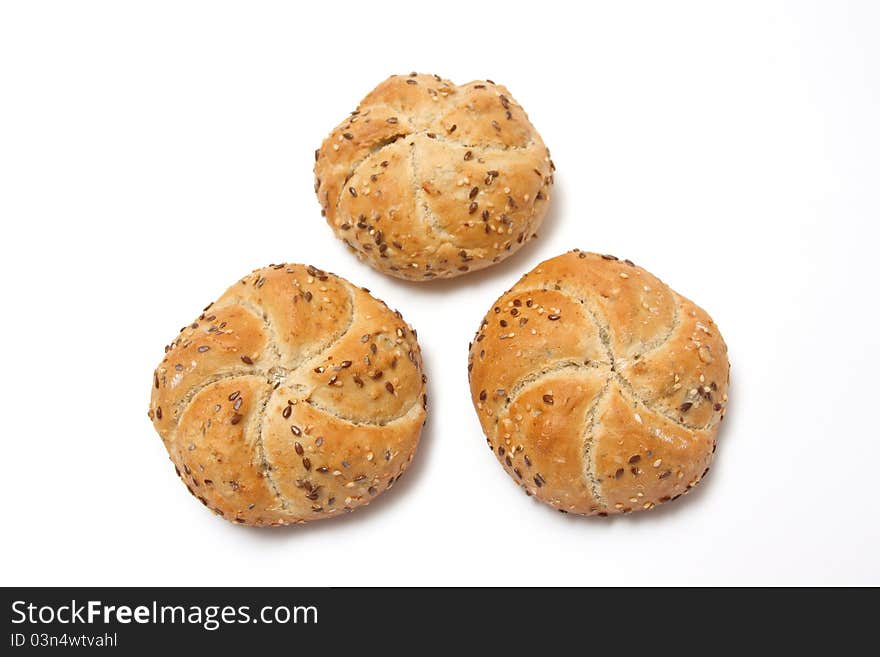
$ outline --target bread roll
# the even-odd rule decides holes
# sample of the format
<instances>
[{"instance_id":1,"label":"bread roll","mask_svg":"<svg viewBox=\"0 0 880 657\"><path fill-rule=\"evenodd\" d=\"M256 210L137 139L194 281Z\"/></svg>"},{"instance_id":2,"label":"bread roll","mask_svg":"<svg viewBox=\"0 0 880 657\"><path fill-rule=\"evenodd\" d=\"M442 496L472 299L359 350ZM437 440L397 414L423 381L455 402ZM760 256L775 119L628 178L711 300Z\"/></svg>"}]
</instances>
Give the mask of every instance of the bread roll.
<instances>
[{"instance_id":1,"label":"bread roll","mask_svg":"<svg viewBox=\"0 0 880 657\"><path fill-rule=\"evenodd\" d=\"M707 313L628 260L576 251L542 262L499 299L483 320L468 353L471 396L490 447L507 472L525 491L562 512L603 515L645 510L678 497L700 482L712 462L717 432L726 409L729 372L726 346L717 327Z\"/></svg>"},{"instance_id":2,"label":"bread roll","mask_svg":"<svg viewBox=\"0 0 880 657\"><path fill-rule=\"evenodd\" d=\"M412 74L391 77L374 89L345 121L335 128L316 152L315 187L325 218L336 234L362 259L382 273L414 281L453 277L482 269L509 256L534 236L548 208L554 168L547 150L525 113L506 88L491 81L477 81L459 86L438 76Z\"/></svg>"},{"instance_id":3,"label":"bread roll","mask_svg":"<svg viewBox=\"0 0 880 657\"><path fill-rule=\"evenodd\" d=\"M154 375L149 415L185 485L206 506L229 521L251 525L284 525L337 516L366 504L398 481L413 457L426 415L425 379L416 334L398 314L363 290L332 274L301 265L276 265L254 271L230 288L172 341Z\"/></svg>"}]
</instances>

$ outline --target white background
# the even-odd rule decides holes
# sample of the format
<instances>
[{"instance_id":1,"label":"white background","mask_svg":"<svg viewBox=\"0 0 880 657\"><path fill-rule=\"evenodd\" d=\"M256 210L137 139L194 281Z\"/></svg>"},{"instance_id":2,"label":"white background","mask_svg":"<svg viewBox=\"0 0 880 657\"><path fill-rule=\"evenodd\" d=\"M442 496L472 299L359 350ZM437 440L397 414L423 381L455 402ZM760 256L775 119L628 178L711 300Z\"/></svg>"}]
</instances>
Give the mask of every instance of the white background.
<instances>
[{"instance_id":1,"label":"white background","mask_svg":"<svg viewBox=\"0 0 880 657\"><path fill-rule=\"evenodd\" d=\"M357 3L7 2L0 9L0 212L4 290L2 340L2 584L191 585L529 584L880 584L880 483L878 479L878 222L880 218L880 6L876 3L642 3L392 2ZM236 527L208 513L184 489L146 415L153 371L167 342L212 299L252 268L284 261L313 263L370 288L417 327L429 376L430 418L414 467L394 490L350 517L280 530ZM631 258L710 311L725 334L732 363L731 401L712 474L692 495L652 512L607 520L563 516L523 496L487 450L466 389L466 349L482 316L494 299L537 262L575 247ZM349 255L321 219L312 188L313 150L380 79L412 70L437 73L459 82L488 77L507 85L541 132L559 167L552 209L538 240L498 267L452 281L411 285L381 276Z\"/></svg>"}]
</instances>

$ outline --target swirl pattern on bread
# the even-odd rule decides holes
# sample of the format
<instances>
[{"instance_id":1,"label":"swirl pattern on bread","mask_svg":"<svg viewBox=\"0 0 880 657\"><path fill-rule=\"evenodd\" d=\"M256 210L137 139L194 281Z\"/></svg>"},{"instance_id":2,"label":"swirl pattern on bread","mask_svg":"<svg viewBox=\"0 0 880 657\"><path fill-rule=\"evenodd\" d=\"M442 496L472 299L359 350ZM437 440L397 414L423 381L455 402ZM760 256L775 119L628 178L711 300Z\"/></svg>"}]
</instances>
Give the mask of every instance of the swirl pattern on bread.
<instances>
[{"instance_id":1,"label":"swirl pattern on bread","mask_svg":"<svg viewBox=\"0 0 880 657\"><path fill-rule=\"evenodd\" d=\"M726 410L729 369L726 346L714 321L700 308L630 261L576 250L541 263L498 300L483 321L469 350L469 378L473 402L490 447L511 477L529 493L561 511L591 516L645 510L678 497L700 482L712 462L718 428Z\"/></svg>"},{"instance_id":2,"label":"swirl pattern on bread","mask_svg":"<svg viewBox=\"0 0 880 657\"><path fill-rule=\"evenodd\" d=\"M282 525L332 517L366 504L397 481L413 457L426 414L425 380L416 332L394 310L343 279L310 266L282 264L256 270L231 287L172 341L154 375L149 415L184 483L202 503L231 522L253 525Z\"/></svg>"},{"instance_id":3,"label":"swirl pattern on bread","mask_svg":"<svg viewBox=\"0 0 880 657\"><path fill-rule=\"evenodd\" d=\"M447 278L482 269L506 258L534 236L547 211L554 168L549 152L523 110L506 88L491 81L477 81L459 86L439 76L413 74L391 77L374 89L350 116L332 131L315 154L315 190L329 226L362 259L380 272L413 281Z\"/></svg>"}]
</instances>

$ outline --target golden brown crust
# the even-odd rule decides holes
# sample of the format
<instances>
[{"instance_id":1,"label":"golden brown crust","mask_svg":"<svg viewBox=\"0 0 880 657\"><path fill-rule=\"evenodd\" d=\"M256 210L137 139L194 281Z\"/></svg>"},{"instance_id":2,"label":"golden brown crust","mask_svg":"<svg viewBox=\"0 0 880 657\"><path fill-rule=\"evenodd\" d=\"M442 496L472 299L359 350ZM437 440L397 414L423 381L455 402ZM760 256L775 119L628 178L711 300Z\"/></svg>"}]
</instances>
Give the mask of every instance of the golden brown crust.
<instances>
[{"instance_id":1,"label":"golden brown crust","mask_svg":"<svg viewBox=\"0 0 880 657\"><path fill-rule=\"evenodd\" d=\"M477 81L458 86L435 75L391 76L364 98L357 110L327 137L316 154L315 189L329 226L358 256L379 271L400 278L417 281L451 277L482 269L507 257L533 236L546 213L555 170L546 147L525 114L506 88L489 81Z\"/></svg>"},{"instance_id":2,"label":"golden brown crust","mask_svg":"<svg viewBox=\"0 0 880 657\"><path fill-rule=\"evenodd\" d=\"M482 322L468 353L471 395L490 448L516 482L543 501L564 512L604 515L648 509L685 493L700 481L711 464L718 429L726 408L729 373L726 346L713 320L700 308L630 261L576 250L541 263L498 299Z\"/></svg>"},{"instance_id":3,"label":"golden brown crust","mask_svg":"<svg viewBox=\"0 0 880 657\"><path fill-rule=\"evenodd\" d=\"M304 265L276 265L255 271L242 279L211 305L171 343L154 375L149 415L166 446L180 476L191 492L212 510L231 521L251 525L281 525L331 517L368 503L402 476L414 454L426 413L425 379L416 334L399 315L365 291L334 275Z\"/></svg>"}]
</instances>

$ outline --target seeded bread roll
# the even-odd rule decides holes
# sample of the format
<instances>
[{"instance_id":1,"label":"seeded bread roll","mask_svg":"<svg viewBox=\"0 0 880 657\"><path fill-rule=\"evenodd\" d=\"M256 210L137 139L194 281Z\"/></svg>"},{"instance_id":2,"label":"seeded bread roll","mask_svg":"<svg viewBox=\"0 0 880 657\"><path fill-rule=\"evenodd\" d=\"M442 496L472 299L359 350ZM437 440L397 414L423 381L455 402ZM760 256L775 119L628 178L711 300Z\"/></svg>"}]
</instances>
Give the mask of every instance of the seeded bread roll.
<instances>
[{"instance_id":1,"label":"seeded bread roll","mask_svg":"<svg viewBox=\"0 0 880 657\"><path fill-rule=\"evenodd\" d=\"M425 380L416 334L398 314L363 290L332 274L301 265L276 265L255 271L237 282L212 304L167 347L165 357L155 371L149 415L185 485L206 506L229 521L251 525L284 525L337 516L366 504L397 481L413 458L426 414Z\"/></svg>"},{"instance_id":2,"label":"seeded bread roll","mask_svg":"<svg viewBox=\"0 0 880 657\"><path fill-rule=\"evenodd\" d=\"M490 447L506 470L525 491L562 512L603 515L643 510L677 498L697 484L708 470L713 457L717 432L726 409L729 372L726 346L714 322L706 312L630 261L576 251L542 262L499 299L484 319L469 352L469 374L472 399Z\"/></svg>"},{"instance_id":3,"label":"seeded bread roll","mask_svg":"<svg viewBox=\"0 0 880 657\"><path fill-rule=\"evenodd\" d=\"M315 187L325 218L338 237L374 269L399 278L417 281L456 276L497 264L534 236L547 210L554 169L546 147L523 111L506 88L491 81L477 81L459 86L439 76L413 74L391 77L380 84L326 139L316 152Z\"/></svg>"}]
</instances>

